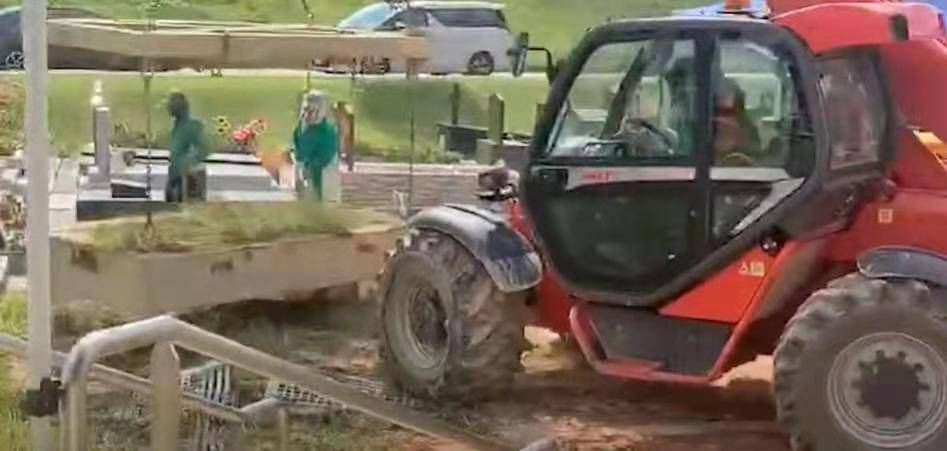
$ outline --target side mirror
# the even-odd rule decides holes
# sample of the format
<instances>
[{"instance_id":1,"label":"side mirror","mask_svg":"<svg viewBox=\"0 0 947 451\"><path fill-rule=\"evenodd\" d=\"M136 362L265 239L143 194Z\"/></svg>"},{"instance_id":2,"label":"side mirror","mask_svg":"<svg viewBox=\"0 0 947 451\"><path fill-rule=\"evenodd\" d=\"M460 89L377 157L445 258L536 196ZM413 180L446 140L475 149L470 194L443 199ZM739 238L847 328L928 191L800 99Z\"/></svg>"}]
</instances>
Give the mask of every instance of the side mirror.
<instances>
[{"instance_id":1,"label":"side mirror","mask_svg":"<svg viewBox=\"0 0 947 451\"><path fill-rule=\"evenodd\" d=\"M553 63L553 59L551 51L544 47L534 47L530 46L528 33L520 33L514 46L507 52L512 60L512 72L514 77L520 77L525 71L527 59L529 52L543 52L546 58L546 71L547 77L550 83L554 80L559 65Z\"/></svg>"},{"instance_id":2,"label":"side mirror","mask_svg":"<svg viewBox=\"0 0 947 451\"><path fill-rule=\"evenodd\" d=\"M508 56L510 56L512 60L512 73L514 77L520 77L525 71L529 49L529 33L520 33L518 36L513 48L508 51Z\"/></svg>"},{"instance_id":3,"label":"side mirror","mask_svg":"<svg viewBox=\"0 0 947 451\"><path fill-rule=\"evenodd\" d=\"M478 186L479 190L477 195L481 200L496 201L501 201L516 197L519 183L519 173L504 166L499 166L487 170L478 174Z\"/></svg>"}]
</instances>

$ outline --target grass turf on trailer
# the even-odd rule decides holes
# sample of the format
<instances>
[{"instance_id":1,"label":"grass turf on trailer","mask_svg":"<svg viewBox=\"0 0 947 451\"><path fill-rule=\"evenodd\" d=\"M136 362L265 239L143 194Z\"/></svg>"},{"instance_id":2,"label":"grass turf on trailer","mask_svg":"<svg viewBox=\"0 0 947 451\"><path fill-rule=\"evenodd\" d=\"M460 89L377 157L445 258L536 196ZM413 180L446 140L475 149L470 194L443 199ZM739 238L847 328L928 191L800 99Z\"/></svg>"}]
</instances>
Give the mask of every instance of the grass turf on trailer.
<instances>
[{"instance_id":1,"label":"grass turf on trailer","mask_svg":"<svg viewBox=\"0 0 947 451\"><path fill-rule=\"evenodd\" d=\"M349 236L356 229L366 226L392 224L393 218L368 211L346 210L323 206L315 202L300 201L298 202L258 203L245 202L197 204L183 207L181 211L157 214L154 218L154 231L145 230L144 218L125 218L100 222L88 234L88 229L81 227L74 231L64 232L73 243L85 249L97 252L185 252L217 249L313 235Z\"/></svg>"}]
</instances>

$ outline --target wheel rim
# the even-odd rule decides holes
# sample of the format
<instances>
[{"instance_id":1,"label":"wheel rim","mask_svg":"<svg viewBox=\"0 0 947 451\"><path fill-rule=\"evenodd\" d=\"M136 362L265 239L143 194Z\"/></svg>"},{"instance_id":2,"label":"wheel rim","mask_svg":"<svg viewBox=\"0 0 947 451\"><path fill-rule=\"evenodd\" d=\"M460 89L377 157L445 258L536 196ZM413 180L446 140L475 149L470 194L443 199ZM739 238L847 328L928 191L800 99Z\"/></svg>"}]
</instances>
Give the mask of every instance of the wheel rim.
<instances>
[{"instance_id":1,"label":"wheel rim","mask_svg":"<svg viewBox=\"0 0 947 451\"><path fill-rule=\"evenodd\" d=\"M14 51L7 55L4 61L4 65L9 68L14 69L19 69L23 68L24 62L24 55L18 51Z\"/></svg>"},{"instance_id":2,"label":"wheel rim","mask_svg":"<svg viewBox=\"0 0 947 451\"><path fill-rule=\"evenodd\" d=\"M470 64L471 72L476 73L488 73L491 69L491 63L487 55L483 54L477 54L472 57Z\"/></svg>"},{"instance_id":3,"label":"wheel rim","mask_svg":"<svg viewBox=\"0 0 947 451\"><path fill-rule=\"evenodd\" d=\"M414 366L426 369L432 369L441 366L447 357L448 349L447 319L440 296L436 288L427 281L414 277L410 284L412 288L403 301L399 303L396 331L405 345L406 356Z\"/></svg>"},{"instance_id":4,"label":"wheel rim","mask_svg":"<svg viewBox=\"0 0 947 451\"><path fill-rule=\"evenodd\" d=\"M828 399L833 416L851 436L873 446L885 448L905 448L922 442L938 431L947 417L947 384L944 376L947 372L947 363L933 347L909 335L893 332L882 332L863 337L847 345L834 361L830 371L828 389Z\"/></svg>"}]
</instances>

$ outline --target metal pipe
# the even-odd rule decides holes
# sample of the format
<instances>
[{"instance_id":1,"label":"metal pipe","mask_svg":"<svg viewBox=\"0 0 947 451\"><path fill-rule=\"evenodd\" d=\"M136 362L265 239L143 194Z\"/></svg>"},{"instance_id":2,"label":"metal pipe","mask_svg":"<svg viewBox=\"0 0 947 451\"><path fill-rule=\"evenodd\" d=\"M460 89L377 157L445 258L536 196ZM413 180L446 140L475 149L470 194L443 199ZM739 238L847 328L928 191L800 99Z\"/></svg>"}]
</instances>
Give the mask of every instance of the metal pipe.
<instances>
[{"instance_id":1,"label":"metal pipe","mask_svg":"<svg viewBox=\"0 0 947 451\"><path fill-rule=\"evenodd\" d=\"M152 350L150 369L151 377L154 388L152 399L152 410L153 416L151 432L151 449L155 451L177 451L180 437L180 417L181 403L180 360L172 343L162 342L155 345Z\"/></svg>"},{"instance_id":2,"label":"metal pipe","mask_svg":"<svg viewBox=\"0 0 947 451\"><path fill-rule=\"evenodd\" d=\"M83 403L85 394L84 379L95 360L105 355L164 341L172 341L181 347L270 378L298 385L366 414L418 432L450 439L478 449L509 449L508 446L470 434L443 421L367 395L325 376L320 375L308 368L277 358L223 337L213 334L169 316L164 316L91 333L79 341L70 354L63 371L63 378L69 393L70 404L67 410L69 429L86 423L85 411L79 411L76 404ZM72 443L81 443L78 437L73 437Z\"/></svg>"},{"instance_id":3,"label":"metal pipe","mask_svg":"<svg viewBox=\"0 0 947 451\"><path fill-rule=\"evenodd\" d=\"M289 451L289 423L288 412L286 408L280 408L277 412L278 445L279 451Z\"/></svg>"},{"instance_id":4,"label":"metal pipe","mask_svg":"<svg viewBox=\"0 0 947 451\"><path fill-rule=\"evenodd\" d=\"M159 342L168 340L177 326L177 321L169 316L160 316L107 329L91 332L78 341L73 347L63 367L62 378L64 384L70 384L72 380L89 373L92 365L99 359L106 356L130 351L135 349L144 348Z\"/></svg>"},{"instance_id":5,"label":"metal pipe","mask_svg":"<svg viewBox=\"0 0 947 451\"><path fill-rule=\"evenodd\" d=\"M108 385L138 393L144 396L151 396L153 388L151 382L143 378L100 364L94 364L89 375L90 379L102 382ZM256 410L247 410L248 406L241 410L213 402L192 393L184 392L182 401L184 406L226 421L242 423L253 421L252 415L256 414ZM0 350L20 356L26 356L28 352L28 345L26 341L4 334L0 334ZM53 368L61 368L67 360L67 355L53 350L52 357Z\"/></svg>"},{"instance_id":6,"label":"metal pipe","mask_svg":"<svg viewBox=\"0 0 947 451\"><path fill-rule=\"evenodd\" d=\"M86 434L90 427L86 418L87 412L87 381L84 372L81 375L75 378L67 385L65 410L66 414L65 422L67 439L66 441L69 451L86 451L88 448L88 435Z\"/></svg>"},{"instance_id":7,"label":"metal pipe","mask_svg":"<svg viewBox=\"0 0 947 451\"><path fill-rule=\"evenodd\" d=\"M49 227L49 151L47 80L47 9L46 0L23 0L22 30L25 59L27 99L25 107L26 165L28 181L27 194L27 209L30 213L27 221L26 242L27 254L28 318L29 354L27 359L29 371L28 388L37 391L42 380L50 376L51 360L51 347ZM45 418L31 418L32 450L51 450L49 421Z\"/></svg>"}]
</instances>

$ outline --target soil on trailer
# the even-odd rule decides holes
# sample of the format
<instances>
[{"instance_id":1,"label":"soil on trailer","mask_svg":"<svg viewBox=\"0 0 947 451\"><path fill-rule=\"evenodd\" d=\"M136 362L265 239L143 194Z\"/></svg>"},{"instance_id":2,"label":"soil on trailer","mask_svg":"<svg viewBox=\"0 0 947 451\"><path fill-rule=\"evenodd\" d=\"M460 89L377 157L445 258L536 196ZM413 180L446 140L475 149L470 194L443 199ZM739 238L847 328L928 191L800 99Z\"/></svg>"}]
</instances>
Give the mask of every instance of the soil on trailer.
<instances>
[{"instance_id":1,"label":"soil on trailer","mask_svg":"<svg viewBox=\"0 0 947 451\"><path fill-rule=\"evenodd\" d=\"M535 347L525 356L526 372L509 388L492 400L475 405L437 405L404 399L386 388L377 359L377 347L374 338L376 312L373 302L355 301L355 293L337 293L328 299L296 304L257 302L239 303L183 317L187 321L281 357L317 368L378 396L385 396L441 416L456 425L518 445L554 437L564 450L702 451L788 451L787 441L773 422L773 406L769 399L768 362L763 360L735 370L720 387L700 387L631 383L598 376L588 369L571 347L546 330L528 329L528 337ZM330 405L316 409L316 415L292 417L292 449L349 450L460 450L464 448L419 435ZM124 437L129 429L144 431L148 411L146 399L132 403L125 409L116 409L117 404L129 404L127 394L119 394L107 389L91 399L102 408L96 409L99 443L108 447L147 443L147 433ZM243 445L252 444L252 449L275 449L272 427L242 436ZM147 354L109 363L146 375ZM242 394L261 394L259 382L254 389L243 385ZM182 355L186 367L198 362ZM185 435L192 423L185 416Z\"/></svg>"}]
</instances>

